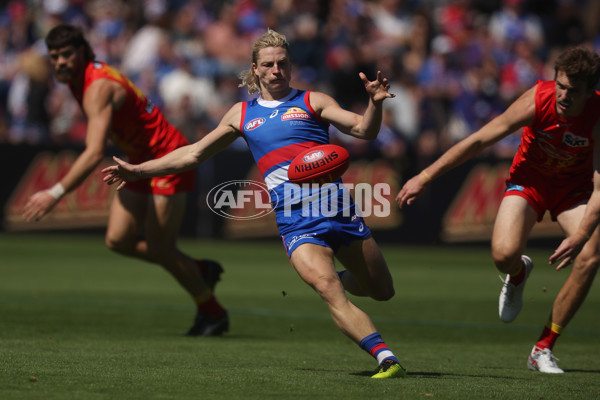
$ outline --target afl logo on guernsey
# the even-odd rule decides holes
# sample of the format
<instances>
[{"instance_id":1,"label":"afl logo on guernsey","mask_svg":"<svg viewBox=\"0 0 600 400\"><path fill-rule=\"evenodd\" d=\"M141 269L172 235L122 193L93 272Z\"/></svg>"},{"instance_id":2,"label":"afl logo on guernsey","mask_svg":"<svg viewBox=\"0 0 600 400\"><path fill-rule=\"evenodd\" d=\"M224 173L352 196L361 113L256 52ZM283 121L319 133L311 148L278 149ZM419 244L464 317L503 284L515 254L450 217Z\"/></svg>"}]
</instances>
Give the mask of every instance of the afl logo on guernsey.
<instances>
[{"instance_id":1,"label":"afl logo on guernsey","mask_svg":"<svg viewBox=\"0 0 600 400\"><path fill-rule=\"evenodd\" d=\"M310 115L305 111L300 108L296 107L293 107L289 109L281 116L281 121L292 120L306 120L310 119Z\"/></svg>"},{"instance_id":2,"label":"afl logo on guernsey","mask_svg":"<svg viewBox=\"0 0 600 400\"><path fill-rule=\"evenodd\" d=\"M323 151L319 150L313 152L311 152L307 154L303 157L303 161L306 162L310 162L315 161L323 157L324 155Z\"/></svg>"},{"instance_id":3,"label":"afl logo on guernsey","mask_svg":"<svg viewBox=\"0 0 600 400\"><path fill-rule=\"evenodd\" d=\"M262 118L257 118L250 121L246 124L244 128L249 131L257 128L266 122L266 119L261 117Z\"/></svg>"}]
</instances>

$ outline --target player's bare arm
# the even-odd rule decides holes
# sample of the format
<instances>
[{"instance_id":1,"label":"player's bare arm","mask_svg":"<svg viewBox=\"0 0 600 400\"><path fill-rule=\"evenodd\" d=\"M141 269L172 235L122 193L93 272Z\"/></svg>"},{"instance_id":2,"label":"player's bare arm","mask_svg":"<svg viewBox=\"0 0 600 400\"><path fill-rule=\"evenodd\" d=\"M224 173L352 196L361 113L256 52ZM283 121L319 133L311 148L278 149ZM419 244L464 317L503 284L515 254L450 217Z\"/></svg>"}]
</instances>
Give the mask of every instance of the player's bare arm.
<instances>
[{"instance_id":1,"label":"player's bare arm","mask_svg":"<svg viewBox=\"0 0 600 400\"><path fill-rule=\"evenodd\" d=\"M506 111L489 122L480 129L448 149L443 155L419 174L406 182L396 197L396 201L401 209L404 205L409 205L424 192L430 182L450 170L472 158L486 148L519 129L533 122L535 110L535 87L530 89L508 107Z\"/></svg>"},{"instance_id":2,"label":"player's bare arm","mask_svg":"<svg viewBox=\"0 0 600 400\"><path fill-rule=\"evenodd\" d=\"M30 197L24 208L23 216L27 221L38 220L47 214L65 194L73 190L85 180L102 160L109 131L115 101L122 101L119 97L121 86L115 82L104 80L99 80L93 83L86 92L83 101L83 110L88 122L84 150L77 158L65 176L57 184L62 189L58 194L53 192L57 185L50 190L40 191Z\"/></svg>"},{"instance_id":3,"label":"player's bare arm","mask_svg":"<svg viewBox=\"0 0 600 400\"><path fill-rule=\"evenodd\" d=\"M380 128L382 119L382 104L384 99L396 97L395 95L388 92L390 86L387 79L383 77L379 70L376 79L370 82L362 71L359 75L364 84L369 97L369 102L364 114L362 116L350 111L345 110L331 97L322 93L314 92L311 93L311 104L315 110L319 113L322 119L332 124L343 133L359 138L368 140L372 140L376 138Z\"/></svg>"},{"instance_id":4,"label":"player's bare arm","mask_svg":"<svg viewBox=\"0 0 600 400\"><path fill-rule=\"evenodd\" d=\"M185 171L195 168L211 157L224 149L241 135L239 128L241 121L241 115L242 103L237 103L225 115L217 127L198 142L178 148L158 159L150 160L140 164L130 164L116 157L112 157L117 164L101 170L105 175L102 180L109 185L119 183L117 190L121 190L127 183L151 177L168 175Z\"/></svg>"},{"instance_id":5,"label":"player's bare arm","mask_svg":"<svg viewBox=\"0 0 600 400\"><path fill-rule=\"evenodd\" d=\"M559 270L571 264L597 228L600 221L600 125L599 121L594 128L593 183L593 191L587 203L584 215L577 231L565 238L553 253L549 259L549 264L554 264L561 261L555 270Z\"/></svg>"}]
</instances>

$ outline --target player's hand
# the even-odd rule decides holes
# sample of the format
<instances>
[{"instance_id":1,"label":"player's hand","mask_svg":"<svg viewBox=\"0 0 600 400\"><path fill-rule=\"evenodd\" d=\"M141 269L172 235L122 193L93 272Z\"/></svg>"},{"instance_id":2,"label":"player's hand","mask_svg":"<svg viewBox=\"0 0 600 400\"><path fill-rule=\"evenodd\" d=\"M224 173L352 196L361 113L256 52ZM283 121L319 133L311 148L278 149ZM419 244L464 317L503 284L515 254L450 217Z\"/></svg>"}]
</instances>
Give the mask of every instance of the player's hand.
<instances>
[{"instance_id":1,"label":"player's hand","mask_svg":"<svg viewBox=\"0 0 600 400\"><path fill-rule=\"evenodd\" d=\"M589 239L583 235L575 234L564 239L554 252L549 259L549 264L552 265L560 261L560 264L556 268L557 271L571 264L575 259L587 241Z\"/></svg>"},{"instance_id":2,"label":"player's hand","mask_svg":"<svg viewBox=\"0 0 600 400\"><path fill-rule=\"evenodd\" d=\"M366 90L373 102L380 102L387 98L392 98L396 95L388 92L390 85L387 78L383 78L381 71L378 70L376 80L372 81L369 81L364 73L360 72L359 76L363 82Z\"/></svg>"},{"instance_id":3,"label":"player's hand","mask_svg":"<svg viewBox=\"0 0 600 400\"><path fill-rule=\"evenodd\" d=\"M57 199L50 194L45 190L36 193L29 198L23 210L22 216L25 220L29 222L33 221L37 221L44 217L54 206L58 201Z\"/></svg>"},{"instance_id":4,"label":"player's hand","mask_svg":"<svg viewBox=\"0 0 600 400\"><path fill-rule=\"evenodd\" d=\"M401 209L405 205L411 205L415 199L419 197L425 190L427 186L418 174L405 183L396 197L396 202Z\"/></svg>"},{"instance_id":5,"label":"player's hand","mask_svg":"<svg viewBox=\"0 0 600 400\"><path fill-rule=\"evenodd\" d=\"M128 163L122 160L117 157L113 156L113 159L117 164L103 169L101 172L104 173L103 181L109 185L119 183L116 190L121 190L125 186L127 182L133 182L141 179L140 172L138 165Z\"/></svg>"}]
</instances>

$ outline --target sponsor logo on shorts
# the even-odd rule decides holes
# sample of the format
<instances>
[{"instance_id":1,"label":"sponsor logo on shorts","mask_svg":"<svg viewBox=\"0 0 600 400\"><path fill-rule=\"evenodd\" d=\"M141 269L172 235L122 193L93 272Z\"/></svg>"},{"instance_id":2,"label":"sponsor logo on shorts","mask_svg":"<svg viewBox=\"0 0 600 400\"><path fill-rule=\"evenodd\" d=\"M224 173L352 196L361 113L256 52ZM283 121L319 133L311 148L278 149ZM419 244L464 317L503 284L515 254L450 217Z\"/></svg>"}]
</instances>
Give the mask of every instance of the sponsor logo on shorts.
<instances>
[{"instance_id":1,"label":"sponsor logo on shorts","mask_svg":"<svg viewBox=\"0 0 600 400\"><path fill-rule=\"evenodd\" d=\"M291 240L289 241L287 245L287 249L290 250L298 241L315 237L316 233L312 232L314 233L307 233L299 235L293 236Z\"/></svg>"},{"instance_id":2,"label":"sponsor logo on shorts","mask_svg":"<svg viewBox=\"0 0 600 400\"><path fill-rule=\"evenodd\" d=\"M512 184L508 184L508 186L505 192L514 191L524 191L524 187L520 185Z\"/></svg>"}]
</instances>

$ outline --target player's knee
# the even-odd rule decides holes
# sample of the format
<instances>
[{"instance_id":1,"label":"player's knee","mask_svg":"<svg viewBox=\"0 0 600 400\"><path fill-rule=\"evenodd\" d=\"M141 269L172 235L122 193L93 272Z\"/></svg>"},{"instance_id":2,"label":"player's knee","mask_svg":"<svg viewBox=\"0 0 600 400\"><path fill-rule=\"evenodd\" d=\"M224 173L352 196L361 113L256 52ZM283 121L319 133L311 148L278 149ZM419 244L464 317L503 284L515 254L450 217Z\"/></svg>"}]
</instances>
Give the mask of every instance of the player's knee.
<instances>
[{"instance_id":1,"label":"player's knee","mask_svg":"<svg viewBox=\"0 0 600 400\"><path fill-rule=\"evenodd\" d=\"M600 265L600 254L595 254L587 255L582 253L579 256L573 268L580 274L587 278L594 278Z\"/></svg>"},{"instance_id":2,"label":"player's knee","mask_svg":"<svg viewBox=\"0 0 600 400\"><path fill-rule=\"evenodd\" d=\"M338 279L336 279L325 277L319 277L312 285L317 292L321 297L327 301L332 297L335 297L336 293L344 290L343 287Z\"/></svg>"},{"instance_id":3,"label":"player's knee","mask_svg":"<svg viewBox=\"0 0 600 400\"><path fill-rule=\"evenodd\" d=\"M105 244L109 250L119 253L121 253L120 248L121 250L120 243L117 241L113 240L108 237L106 237L105 240Z\"/></svg>"},{"instance_id":4,"label":"player's knee","mask_svg":"<svg viewBox=\"0 0 600 400\"><path fill-rule=\"evenodd\" d=\"M512 252L504 251L501 249L494 249L492 253L494 263L498 271L502 273L508 274L513 273L518 270L521 260L520 254L516 254Z\"/></svg>"},{"instance_id":5,"label":"player's knee","mask_svg":"<svg viewBox=\"0 0 600 400\"><path fill-rule=\"evenodd\" d=\"M371 296L374 300L381 301L387 301L393 298L395 294L395 290L392 284L383 287L378 290L373 294Z\"/></svg>"},{"instance_id":6,"label":"player's knee","mask_svg":"<svg viewBox=\"0 0 600 400\"><path fill-rule=\"evenodd\" d=\"M105 238L105 244L109 250L113 251L120 254L128 254L132 252L131 246L128 246L123 240L119 240L110 236L107 235Z\"/></svg>"}]
</instances>

